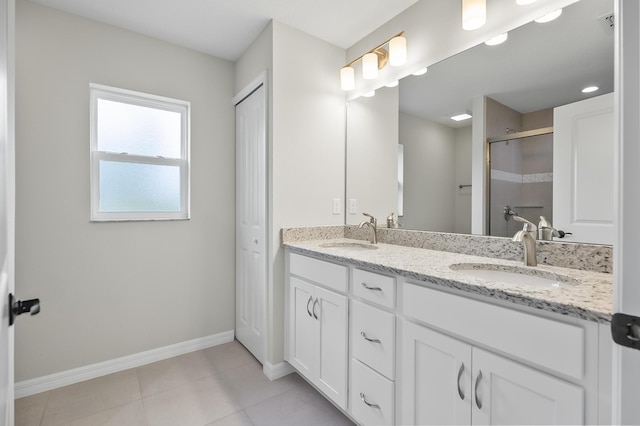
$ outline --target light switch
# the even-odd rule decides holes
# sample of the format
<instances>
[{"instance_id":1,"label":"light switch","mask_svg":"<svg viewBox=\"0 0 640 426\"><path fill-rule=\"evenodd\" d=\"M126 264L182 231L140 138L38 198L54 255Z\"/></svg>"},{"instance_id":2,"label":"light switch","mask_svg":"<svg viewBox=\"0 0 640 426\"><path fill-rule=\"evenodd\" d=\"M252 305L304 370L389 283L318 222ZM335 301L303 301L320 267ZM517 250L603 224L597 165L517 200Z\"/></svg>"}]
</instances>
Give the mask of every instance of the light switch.
<instances>
[{"instance_id":1,"label":"light switch","mask_svg":"<svg viewBox=\"0 0 640 426\"><path fill-rule=\"evenodd\" d=\"M336 215L340 214L341 210L341 199L339 198L334 198L333 201L333 214Z\"/></svg>"},{"instance_id":2,"label":"light switch","mask_svg":"<svg viewBox=\"0 0 640 426\"><path fill-rule=\"evenodd\" d=\"M357 200L353 198L349 199L349 214L357 214Z\"/></svg>"}]
</instances>

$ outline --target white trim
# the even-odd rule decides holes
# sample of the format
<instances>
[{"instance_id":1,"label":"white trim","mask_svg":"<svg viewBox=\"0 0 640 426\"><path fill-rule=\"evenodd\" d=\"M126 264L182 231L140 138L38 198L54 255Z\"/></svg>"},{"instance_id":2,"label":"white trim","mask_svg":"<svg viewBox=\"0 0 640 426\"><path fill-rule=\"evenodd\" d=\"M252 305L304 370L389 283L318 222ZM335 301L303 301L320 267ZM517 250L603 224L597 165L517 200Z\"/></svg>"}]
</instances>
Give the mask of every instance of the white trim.
<instances>
[{"instance_id":1,"label":"white trim","mask_svg":"<svg viewBox=\"0 0 640 426\"><path fill-rule=\"evenodd\" d=\"M267 70L263 70L259 75L242 89L234 96L232 100L234 107L254 91L262 85L267 86L267 78L268 74ZM265 99L268 99L268 95L269 94L265 93Z\"/></svg>"},{"instance_id":2,"label":"white trim","mask_svg":"<svg viewBox=\"0 0 640 426\"><path fill-rule=\"evenodd\" d=\"M58 388L91 379L133 368L180 355L230 342L234 340L235 331L231 330L225 332L170 345L106 361L44 376L15 383L15 398L19 398Z\"/></svg>"},{"instance_id":3,"label":"white trim","mask_svg":"<svg viewBox=\"0 0 640 426\"><path fill-rule=\"evenodd\" d=\"M273 381L292 373L296 371L290 364L285 361L275 365L272 364L265 360L263 367L263 372L269 379Z\"/></svg>"}]
</instances>

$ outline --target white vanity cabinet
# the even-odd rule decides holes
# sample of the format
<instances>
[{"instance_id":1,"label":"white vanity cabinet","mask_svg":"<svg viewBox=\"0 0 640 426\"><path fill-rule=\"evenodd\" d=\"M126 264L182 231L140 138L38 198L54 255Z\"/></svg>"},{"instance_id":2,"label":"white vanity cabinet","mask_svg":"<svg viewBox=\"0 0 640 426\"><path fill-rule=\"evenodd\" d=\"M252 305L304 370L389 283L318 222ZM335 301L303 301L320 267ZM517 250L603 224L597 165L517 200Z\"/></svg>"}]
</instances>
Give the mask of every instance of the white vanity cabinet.
<instances>
[{"instance_id":1,"label":"white vanity cabinet","mask_svg":"<svg viewBox=\"0 0 640 426\"><path fill-rule=\"evenodd\" d=\"M346 410L347 402L347 368L348 300L346 296L325 287L346 291L347 287L347 267L292 254L289 263L290 274L289 279L288 348L286 352L287 361L340 407Z\"/></svg>"},{"instance_id":2,"label":"white vanity cabinet","mask_svg":"<svg viewBox=\"0 0 640 426\"><path fill-rule=\"evenodd\" d=\"M584 424L584 393L582 388L434 331L426 327L403 321L402 328L402 424L468 424L478 425L501 424Z\"/></svg>"},{"instance_id":3,"label":"white vanity cabinet","mask_svg":"<svg viewBox=\"0 0 640 426\"><path fill-rule=\"evenodd\" d=\"M357 422L364 425L461 424L584 424L608 423L610 416L610 339L607 325L476 295L398 276L368 271L352 265L333 263L287 251L287 301L286 360Z\"/></svg>"}]
</instances>

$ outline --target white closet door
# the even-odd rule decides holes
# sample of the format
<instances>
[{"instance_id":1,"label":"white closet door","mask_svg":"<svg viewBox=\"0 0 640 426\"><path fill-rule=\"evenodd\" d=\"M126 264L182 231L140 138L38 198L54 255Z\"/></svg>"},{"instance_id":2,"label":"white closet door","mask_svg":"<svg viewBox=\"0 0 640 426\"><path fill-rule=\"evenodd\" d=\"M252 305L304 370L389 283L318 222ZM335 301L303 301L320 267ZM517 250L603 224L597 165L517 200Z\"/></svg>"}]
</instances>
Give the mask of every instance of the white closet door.
<instances>
[{"instance_id":1,"label":"white closet door","mask_svg":"<svg viewBox=\"0 0 640 426\"><path fill-rule=\"evenodd\" d=\"M553 165L554 174L553 191L553 226L566 232L572 232L567 241L613 244L614 232L613 222L614 214L614 146L615 138L614 127L613 94L607 94L555 108L554 114Z\"/></svg>"},{"instance_id":2,"label":"white closet door","mask_svg":"<svg viewBox=\"0 0 640 426\"><path fill-rule=\"evenodd\" d=\"M266 108L265 87L262 85L236 105L236 337L259 361L263 363L266 330L265 311L265 302L267 282L266 267L267 263L266 197L267 180L266 167Z\"/></svg>"}]
</instances>

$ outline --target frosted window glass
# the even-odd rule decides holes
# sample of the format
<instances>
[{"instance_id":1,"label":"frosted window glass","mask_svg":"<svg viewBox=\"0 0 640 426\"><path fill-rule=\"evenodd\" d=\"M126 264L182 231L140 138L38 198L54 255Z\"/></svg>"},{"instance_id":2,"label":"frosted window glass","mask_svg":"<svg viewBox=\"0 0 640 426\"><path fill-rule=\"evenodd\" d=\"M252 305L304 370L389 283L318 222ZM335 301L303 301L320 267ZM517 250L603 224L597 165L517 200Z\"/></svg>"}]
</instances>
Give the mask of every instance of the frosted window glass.
<instances>
[{"instance_id":1,"label":"frosted window glass","mask_svg":"<svg viewBox=\"0 0 640 426\"><path fill-rule=\"evenodd\" d=\"M181 210L180 177L180 167L172 166L110 161L100 160L100 212L176 212Z\"/></svg>"},{"instance_id":2,"label":"frosted window glass","mask_svg":"<svg viewBox=\"0 0 640 426\"><path fill-rule=\"evenodd\" d=\"M170 158L181 158L181 113L102 99L97 100L97 128L98 150L119 153L150 156L160 156Z\"/></svg>"}]
</instances>

